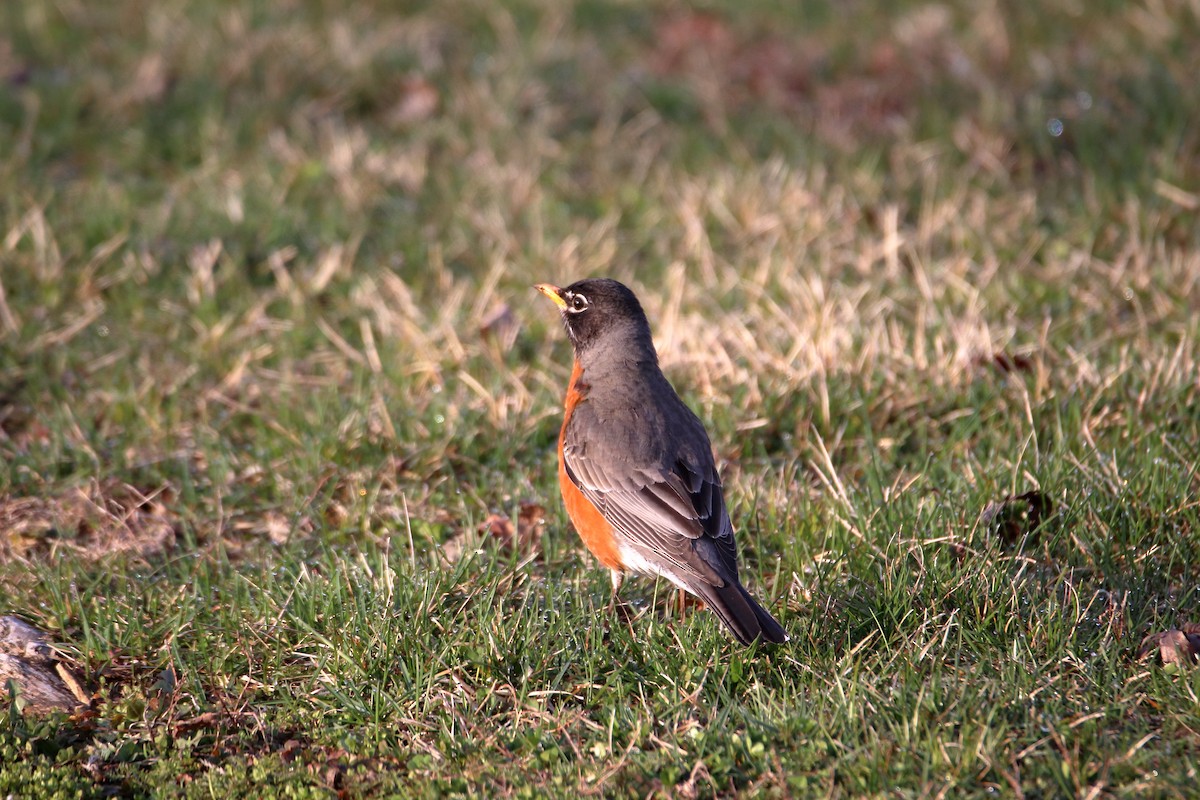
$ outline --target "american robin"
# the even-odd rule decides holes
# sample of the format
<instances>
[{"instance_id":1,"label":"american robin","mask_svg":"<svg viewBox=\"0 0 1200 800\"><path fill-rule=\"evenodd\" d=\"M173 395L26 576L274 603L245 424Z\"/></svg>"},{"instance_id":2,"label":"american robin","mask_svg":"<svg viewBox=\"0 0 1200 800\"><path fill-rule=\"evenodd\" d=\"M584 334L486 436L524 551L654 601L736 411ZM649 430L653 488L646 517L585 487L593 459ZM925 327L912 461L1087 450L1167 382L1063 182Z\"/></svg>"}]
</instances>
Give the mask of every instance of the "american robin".
<instances>
[{"instance_id":1,"label":"american robin","mask_svg":"<svg viewBox=\"0 0 1200 800\"><path fill-rule=\"evenodd\" d=\"M681 400L660 369L648 322L637 297L624 285L612 279L586 279L564 288L542 283L534 287L558 306L575 354L558 444L559 482L568 515L588 549L612 573L614 597L626 572L664 576L683 590L702 599L743 645L760 638L778 644L789 638L778 622L752 597L739 581L736 543L708 437L702 423Z\"/></svg>"}]
</instances>

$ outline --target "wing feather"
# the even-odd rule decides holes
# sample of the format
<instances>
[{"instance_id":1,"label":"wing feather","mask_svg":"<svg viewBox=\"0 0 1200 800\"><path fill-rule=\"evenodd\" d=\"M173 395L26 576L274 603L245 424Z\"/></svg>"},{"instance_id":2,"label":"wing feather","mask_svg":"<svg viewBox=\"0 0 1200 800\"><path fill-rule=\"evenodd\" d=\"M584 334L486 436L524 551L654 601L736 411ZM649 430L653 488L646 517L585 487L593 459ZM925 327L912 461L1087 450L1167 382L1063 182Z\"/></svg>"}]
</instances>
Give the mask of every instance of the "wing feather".
<instances>
[{"instance_id":1,"label":"wing feather","mask_svg":"<svg viewBox=\"0 0 1200 800\"><path fill-rule=\"evenodd\" d=\"M666 469L642 467L615 472L599 459L589 458L585 448L568 446L564 450L564 462L569 477L625 540L651 561L662 560L672 573L718 586L737 580L736 551L732 528L724 502L718 477L710 455L708 464L693 464L680 457Z\"/></svg>"}]
</instances>

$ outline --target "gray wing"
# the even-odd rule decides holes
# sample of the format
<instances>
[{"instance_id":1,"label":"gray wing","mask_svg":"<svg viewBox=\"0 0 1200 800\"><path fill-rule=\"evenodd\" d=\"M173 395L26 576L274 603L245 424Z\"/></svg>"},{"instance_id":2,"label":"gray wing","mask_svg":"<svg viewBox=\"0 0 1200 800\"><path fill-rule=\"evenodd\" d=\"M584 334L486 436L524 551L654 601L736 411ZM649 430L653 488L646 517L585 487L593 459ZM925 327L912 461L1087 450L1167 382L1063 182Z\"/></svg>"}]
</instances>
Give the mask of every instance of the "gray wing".
<instances>
[{"instance_id":1,"label":"gray wing","mask_svg":"<svg viewBox=\"0 0 1200 800\"><path fill-rule=\"evenodd\" d=\"M661 563L665 570L691 582L697 579L714 586L738 583L735 540L718 476L703 429L697 419L686 442L672 453L669 448L639 447L630 443L624 450L619 446L589 454L587 444L574 444L580 437L568 436L564 448L564 462L568 476L614 528L651 563Z\"/></svg>"}]
</instances>

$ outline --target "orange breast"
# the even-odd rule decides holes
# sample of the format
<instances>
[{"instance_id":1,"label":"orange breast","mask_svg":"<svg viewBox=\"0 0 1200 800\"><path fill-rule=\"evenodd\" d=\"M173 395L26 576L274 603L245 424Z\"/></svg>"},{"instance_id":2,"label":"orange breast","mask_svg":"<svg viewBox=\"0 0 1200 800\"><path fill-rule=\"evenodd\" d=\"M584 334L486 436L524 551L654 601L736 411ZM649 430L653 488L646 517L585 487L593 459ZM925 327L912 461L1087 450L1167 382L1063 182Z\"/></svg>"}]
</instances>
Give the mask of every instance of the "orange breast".
<instances>
[{"instance_id":1,"label":"orange breast","mask_svg":"<svg viewBox=\"0 0 1200 800\"><path fill-rule=\"evenodd\" d=\"M581 367L576 360L567 391L563 426L560 431L558 452L560 488L568 515L586 547L604 566L612 570L624 570L623 564L611 525L596 507L572 481L567 472L563 452L568 424L576 407L584 398L584 387L580 383Z\"/></svg>"}]
</instances>

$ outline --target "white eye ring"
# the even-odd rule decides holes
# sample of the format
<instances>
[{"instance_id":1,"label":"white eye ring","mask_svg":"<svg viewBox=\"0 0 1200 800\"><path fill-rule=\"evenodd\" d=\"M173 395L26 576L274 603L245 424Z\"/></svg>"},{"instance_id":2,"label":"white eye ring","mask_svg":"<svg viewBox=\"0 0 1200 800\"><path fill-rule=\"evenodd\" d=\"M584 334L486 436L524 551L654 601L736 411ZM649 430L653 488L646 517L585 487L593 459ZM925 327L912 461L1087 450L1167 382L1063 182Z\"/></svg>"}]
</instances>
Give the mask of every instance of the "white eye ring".
<instances>
[{"instance_id":1,"label":"white eye ring","mask_svg":"<svg viewBox=\"0 0 1200 800\"><path fill-rule=\"evenodd\" d=\"M568 300L568 304L566 309L569 313L576 314L580 313L588 309L589 305L589 301L584 295L577 293L570 293Z\"/></svg>"}]
</instances>

